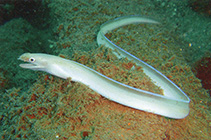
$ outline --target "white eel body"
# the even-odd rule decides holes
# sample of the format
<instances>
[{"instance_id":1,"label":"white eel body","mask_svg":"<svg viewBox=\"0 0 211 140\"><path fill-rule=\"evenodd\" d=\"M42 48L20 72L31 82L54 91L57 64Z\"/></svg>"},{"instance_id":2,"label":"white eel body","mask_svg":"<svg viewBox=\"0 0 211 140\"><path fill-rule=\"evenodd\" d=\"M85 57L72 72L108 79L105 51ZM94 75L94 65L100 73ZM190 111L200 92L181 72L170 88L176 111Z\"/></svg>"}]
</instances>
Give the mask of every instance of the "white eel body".
<instances>
[{"instance_id":1,"label":"white eel body","mask_svg":"<svg viewBox=\"0 0 211 140\"><path fill-rule=\"evenodd\" d=\"M128 24L141 23L148 23L159 24L156 21L138 16L130 16L116 19L108 22L102 25L100 30L97 36L97 42L99 46L103 45L112 49L114 53L118 58L122 58L126 57L137 65L142 67L145 74L146 74L152 79L154 83L162 88L164 92L164 95L161 95L150 92L132 87L121 83L103 75L96 71L86 66L71 60L68 60L60 57L47 54L39 53L26 53L22 54L19 58L21 60L30 63L24 64L20 64L20 67L29 69L36 70L44 71L64 79L70 78L74 81L83 83L98 93L107 98L111 100L126 106L137 109L161 115L167 117L177 119L181 119L186 117L189 113L189 104L190 100L186 94L178 87L165 76L151 66L139 59L117 46L113 43L107 38L105 36L106 33L114 29Z\"/></svg>"}]
</instances>

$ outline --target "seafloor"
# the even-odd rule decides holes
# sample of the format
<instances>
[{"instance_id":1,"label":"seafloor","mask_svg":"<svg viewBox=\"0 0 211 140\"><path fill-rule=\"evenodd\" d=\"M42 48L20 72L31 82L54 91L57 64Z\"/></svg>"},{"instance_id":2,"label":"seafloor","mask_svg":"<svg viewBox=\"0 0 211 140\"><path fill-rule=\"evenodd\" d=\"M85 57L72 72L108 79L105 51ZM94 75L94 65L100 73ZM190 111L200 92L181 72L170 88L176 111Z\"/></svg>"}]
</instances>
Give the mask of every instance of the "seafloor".
<instances>
[{"instance_id":1,"label":"seafloor","mask_svg":"<svg viewBox=\"0 0 211 140\"><path fill-rule=\"evenodd\" d=\"M81 140L79 139L88 140L133 140L150 139L165 140L178 139L182 140L195 139L199 139L208 140L211 136L211 122L210 99L209 91L203 88L201 80L196 77L192 70L192 65L203 57L210 57L211 51L211 20L209 10L197 10L202 7L196 5L198 1L182 0L184 1L172 0L114 0L53 0L33 1L29 2L27 6L19 1L13 0L7 3L1 3L0 34L0 93L0 139L8 139L12 140L19 139L42 140ZM130 71L133 63L125 59L120 61L112 54L110 50L97 46L96 37L101 25L107 21L120 17L130 15L139 15L152 18L160 22L160 25L130 25L122 27L107 34L107 37L116 44L154 67L165 75L181 88L191 99L190 106L190 113L186 118L177 120L130 108L106 99L83 84L71 81L71 79L65 80L56 77L42 72L36 72L20 68L18 58L23 52L39 52L52 54L74 60L90 67L110 77L129 85L146 90L155 92L161 90L150 83L152 82L142 75L142 69ZM3 19L3 14L7 14L6 19ZM211 2L205 0L209 6Z\"/></svg>"}]
</instances>

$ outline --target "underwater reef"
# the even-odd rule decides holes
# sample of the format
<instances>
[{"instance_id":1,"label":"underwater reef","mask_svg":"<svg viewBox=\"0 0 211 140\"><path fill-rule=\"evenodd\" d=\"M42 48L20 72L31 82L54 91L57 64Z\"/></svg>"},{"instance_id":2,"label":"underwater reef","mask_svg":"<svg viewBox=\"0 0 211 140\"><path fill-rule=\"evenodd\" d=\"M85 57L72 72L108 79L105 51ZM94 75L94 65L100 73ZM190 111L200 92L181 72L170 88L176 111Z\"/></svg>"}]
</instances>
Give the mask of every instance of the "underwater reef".
<instances>
[{"instance_id":1,"label":"underwater reef","mask_svg":"<svg viewBox=\"0 0 211 140\"><path fill-rule=\"evenodd\" d=\"M211 0L189 0L189 4L192 9L197 12L201 14L203 14L207 16L211 17Z\"/></svg>"},{"instance_id":2,"label":"underwater reef","mask_svg":"<svg viewBox=\"0 0 211 140\"><path fill-rule=\"evenodd\" d=\"M0 31L1 43L0 47L1 51L0 80L0 138L5 140L10 139L39 139L43 140L54 139L64 140L81 139L81 140L90 139L96 140L101 139L119 139L124 140L133 139L137 140L142 139L156 139L160 140L181 139L201 139L208 140L211 136L211 115L210 107L211 105L209 92L210 86L206 87L206 83L210 83L208 76L210 73L210 56L204 54L209 54L210 50L210 29L208 28L210 19L203 17L191 9L189 5L189 0L182 1L154 0L113 1L111 0L104 1L98 0L44 0L43 2L46 9L31 13L37 16L32 16L34 20L25 18L21 16L1 21ZM144 75L141 67L131 71L131 69L134 63L126 59L119 60L111 51L103 46L97 47L96 37L101 25L107 21L120 17L130 15L142 15L153 18L162 23L159 25L145 24L129 25L113 30L106 34L106 37L119 46L152 66L168 77L172 81L184 91L191 100L190 105L190 113L185 119L172 119L124 106L105 98L88 87L80 83L71 81L71 78L64 80L46 73L27 70L19 67L20 62L16 59L23 53L28 52L39 52L52 54L81 63L111 78L134 87L158 93L162 93L161 89L153 84L150 79ZM41 1L33 1L39 5ZM11 2L3 4L14 5ZM40 17L46 17L42 21ZM0 14L6 14L5 11Z\"/></svg>"},{"instance_id":3,"label":"underwater reef","mask_svg":"<svg viewBox=\"0 0 211 140\"><path fill-rule=\"evenodd\" d=\"M203 57L202 59L195 63L195 66L193 67L193 71L196 75L198 79L199 78L201 81L203 88L204 88L208 90L209 90L210 97L211 95L211 72L210 74L211 68L211 57Z\"/></svg>"}]
</instances>

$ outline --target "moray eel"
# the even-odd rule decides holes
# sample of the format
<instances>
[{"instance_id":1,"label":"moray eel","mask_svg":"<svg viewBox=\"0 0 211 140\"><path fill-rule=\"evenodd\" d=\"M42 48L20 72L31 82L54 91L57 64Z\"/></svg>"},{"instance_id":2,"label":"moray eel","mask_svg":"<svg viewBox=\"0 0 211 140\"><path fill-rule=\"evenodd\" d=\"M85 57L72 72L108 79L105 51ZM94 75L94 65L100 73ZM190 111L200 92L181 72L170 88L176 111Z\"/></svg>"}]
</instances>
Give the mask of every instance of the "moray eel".
<instances>
[{"instance_id":1,"label":"moray eel","mask_svg":"<svg viewBox=\"0 0 211 140\"><path fill-rule=\"evenodd\" d=\"M59 77L64 79L71 78L72 81L83 83L93 90L105 97L111 100L126 106L137 109L171 118L177 119L181 119L186 117L189 113L189 104L190 100L186 94L178 87L165 76L151 66L127 52L119 47L113 43L107 38L105 36L106 33L114 29L128 24L141 23L146 23L159 24L158 22L150 19L137 16L131 16L127 17L120 18L107 22L101 26L101 28L97 36L97 42L99 46L102 45L111 48L113 52L118 58L122 58L126 57L130 60L134 62L139 66L142 66L144 72L152 79L154 83L162 88L164 92L164 95L161 95L150 92L132 87L121 83L110 78L86 66L71 60L68 60L60 57L47 54L39 53L25 53L21 55L18 59L29 63L20 64L20 67L33 70L43 71Z\"/></svg>"}]
</instances>

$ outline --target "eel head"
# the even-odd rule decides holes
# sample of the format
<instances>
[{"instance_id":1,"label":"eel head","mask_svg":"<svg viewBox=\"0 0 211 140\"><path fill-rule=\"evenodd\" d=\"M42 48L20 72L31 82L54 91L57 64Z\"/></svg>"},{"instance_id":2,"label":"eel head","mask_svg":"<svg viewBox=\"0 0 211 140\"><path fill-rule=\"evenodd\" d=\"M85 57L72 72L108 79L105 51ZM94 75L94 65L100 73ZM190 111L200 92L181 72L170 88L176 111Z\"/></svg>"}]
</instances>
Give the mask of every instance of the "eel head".
<instances>
[{"instance_id":1,"label":"eel head","mask_svg":"<svg viewBox=\"0 0 211 140\"><path fill-rule=\"evenodd\" d=\"M41 54L25 53L23 54L17 59L25 62L28 62L26 63L20 64L19 66L23 68L34 70L42 70L46 68L47 62L41 57L39 56L41 55L43 54Z\"/></svg>"}]
</instances>

